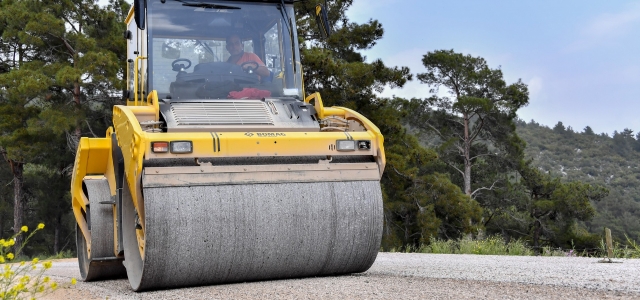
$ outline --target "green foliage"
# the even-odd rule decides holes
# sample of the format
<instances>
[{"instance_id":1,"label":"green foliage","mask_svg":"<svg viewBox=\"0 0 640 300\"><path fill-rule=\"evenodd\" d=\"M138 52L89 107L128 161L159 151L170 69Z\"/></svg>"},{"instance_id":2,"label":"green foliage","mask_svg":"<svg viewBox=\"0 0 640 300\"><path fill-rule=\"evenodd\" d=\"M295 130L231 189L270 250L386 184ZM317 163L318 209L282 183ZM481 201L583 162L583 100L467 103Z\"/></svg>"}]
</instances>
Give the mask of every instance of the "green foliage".
<instances>
[{"instance_id":1,"label":"green foliage","mask_svg":"<svg viewBox=\"0 0 640 300\"><path fill-rule=\"evenodd\" d=\"M411 112L406 121L425 139L436 139L441 142L437 145L440 157L451 169L455 182L461 186L466 194L476 199L478 191L493 190L496 184L505 184L504 178L495 176L508 170L509 164L517 165L522 156L520 143L515 132L514 120L517 110L528 103L528 93L526 85L519 81L507 86L500 69L491 69L483 58L457 53L452 50L435 50L424 55L422 61L428 72L418 74L418 79L431 87L431 92L435 93L443 86L452 98L435 96L424 99L412 99L408 106ZM491 173L477 179L475 173Z\"/></svg>"},{"instance_id":2,"label":"green foliage","mask_svg":"<svg viewBox=\"0 0 640 300\"><path fill-rule=\"evenodd\" d=\"M477 229L482 210L474 201L465 196L456 185L452 184L447 175L433 172L438 168L434 151L421 146L415 137L407 133L402 123L405 113L403 99L379 99L375 92L380 92L385 86L402 87L412 76L407 67L387 67L380 59L369 62L357 51L372 48L383 33L382 25L374 20L361 24L350 22L345 14L352 2L339 0L328 3L329 24L333 24L333 35L327 40L320 40L314 18L308 17L319 1L308 1L296 3L295 7L298 14L298 33L304 69L305 87L307 93L321 92L325 105L338 105L354 109L365 116L378 126L385 138L385 149L387 164L382 180L384 196L385 233L383 239L383 249L415 247L421 242L428 241L430 236L457 237Z\"/></svg>"},{"instance_id":3,"label":"green foliage","mask_svg":"<svg viewBox=\"0 0 640 300\"><path fill-rule=\"evenodd\" d=\"M636 244L638 243L625 235L627 245L624 246L625 251L624 249L622 256L624 258L640 258L640 245Z\"/></svg>"},{"instance_id":4,"label":"green foliage","mask_svg":"<svg viewBox=\"0 0 640 300\"><path fill-rule=\"evenodd\" d=\"M613 242L613 246L612 251L613 256L610 258L624 258L635 259L640 258L640 245L636 244L638 243L625 235L626 240L623 242ZM608 254L606 244L604 239L601 238L598 251L600 257L607 258Z\"/></svg>"},{"instance_id":5,"label":"green foliage","mask_svg":"<svg viewBox=\"0 0 640 300\"><path fill-rule=\"evenodd\" d=\"M516 208L517 211L527 211L526 215L507 215L512 218L519 219L536 249L541 249L541 241L546 244L558 247L568 248L570 243L574 240L580 241L583 248L595 247L593 236L580 228L576 222L590 220L594 215L595 211L591 204L600 200L608 195L608 190L601 186L580 182L574 182L562 183L559 178L543 173L527 164L522 165L519 172L522 176L521 187L526 189L530 195L527 199L523 199Z\"/></svg>"},{"instance_id":6,"label":"green foliage","mask_svg":"<svg viewBox=\"0 0 640 300\"><path fill-rule=\"evenodd\" d=\"M426 253L449 254L465 254L488 255L503 255L526 256L533 255L534 252L527 246L525 241L517 240L506 242L502 237L496 236L492 236L485 239L473 239L469 237L466 237L455 240L451 239L447 240L433 239L428 245L424 245L419 248L418 252Z\"/></svg>"},{"instance_id":7,"label":"green foliage","mask_svg":"<svg viewBox=\"0 0 640 300\"><path fill-rule=\"evenodd\" d=\"M640 235L640 178L636 173L640 165L640 156L637 139L629 129L614 133L612 137L602 134L595 134L588 125L581 133L571 131L559 132L532 121L528 123L520 120L517 124L518 134L527 142L526 157L531 160L531 166L558 178L562 182L576 181L606 188L610 192L599 201L591 201L592 210L580 210L575 213L582 216L593 215L587 220L579 223L586 233L582 238L573 237L576 242L584 245L578 248L597 248L600 239L599 235L603 227L611 228L615 240L622 243L626 240L625 235L638 239ZM572 238L564 237L565 241ZM570 202L576 200L566 199Z\"/></svg>"},{"instance_id":8,"label":"green foliage","mask_svg":"<svg viewBox=\"0 0 640 300\"><path fill-rule=\"evenodd\" d=\"M354 109L368 117L376 112L366 110L377 98L374 92L381 91L387 85L394 87L402 87L412 76L407 67L388 67L380 60L376 60L370 63L366 62L365 57L356 51L370 48L375 45L375 41L381 38L383 33L382 26L379 22L372 20L364 24L357 24L349 21L345 14L352 2L340 0L329 3L328 7L329 23L334 25L333 34L328 40L320 40L315 19L307 17L315 8L316 4L323 1L314 0L296 3L295 7L298 15L298 35L300 42L300 51L304 67L305 89L308 94L317 91L321 92L326 106L337 105Z\"/></svg>"},{"instance_id":9,"label":"green foliage","mask_svg":"<svg viewBox=\"0 0 640 300\"><path fill-rule=\"evenodd\" d=\"M129 6L124 0L114 0L104 9L91 0L67 0L54 2L37 0L0 1L0 151L7 162L0 171L10 170L12 178L0 176L2 186L11 183L15 186L12 191L1 194L0 230L11 227L11 215L6 211L14 208L14 222L22 223L22 219L29 220L39 216L53 226L26 248L26 252L56 253L69 244L72 228L69 223L70 215L68 192L69 170L73 164L76 146L81 136L100 134L110 125L111 107L117 102L119 97L113 97L122 89L125 62L126 40L122 38L124 22ZM12 198L13 207L4 202Z\"/></svg>"}]
</instances>

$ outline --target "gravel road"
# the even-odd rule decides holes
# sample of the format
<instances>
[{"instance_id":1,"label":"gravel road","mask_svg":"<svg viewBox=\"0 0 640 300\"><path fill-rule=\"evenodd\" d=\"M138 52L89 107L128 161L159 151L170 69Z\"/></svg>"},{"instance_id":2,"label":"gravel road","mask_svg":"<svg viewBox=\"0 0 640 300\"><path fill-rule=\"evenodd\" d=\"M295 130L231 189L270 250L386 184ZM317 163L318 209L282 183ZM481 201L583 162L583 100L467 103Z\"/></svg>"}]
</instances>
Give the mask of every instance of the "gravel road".
<instances>
[{"instance_id":1,"label":"gravel road","mask_svg":"<svg viewBox=\"0 0 640 300\"><path fill-rule=\"evenodd\" d=\"M60 289L45 299L221 299L517 299L640 299L640 259L630 260L619 259L612 263L600 263L598 258L564 257L522 257L432 254L380 253L372 268L364 273L341 276L230 284L139 293L132 292L126 279L86 283L80 282L74 287ZM57 282L67 282L73 277L80 277L76 259L55 261L49 273Z\"/></svg>"}]
</instances>

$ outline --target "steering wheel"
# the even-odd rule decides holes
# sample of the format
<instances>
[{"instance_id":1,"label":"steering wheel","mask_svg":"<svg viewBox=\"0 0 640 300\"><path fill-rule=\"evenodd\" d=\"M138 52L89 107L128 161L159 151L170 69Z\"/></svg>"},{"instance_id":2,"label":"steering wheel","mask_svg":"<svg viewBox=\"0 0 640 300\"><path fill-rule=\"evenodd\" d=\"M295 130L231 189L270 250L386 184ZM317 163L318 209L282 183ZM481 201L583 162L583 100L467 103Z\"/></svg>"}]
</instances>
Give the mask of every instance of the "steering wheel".
<instances>
[{"instance_id":1,"label":"steering wheel","mask_svg":"<svg viewBox=\"0 0 640 300\"><path fill-rule=\"evenodd\" d=\"M182 71L183 71L189 68L192 64L190 60L185 58L181 58L174 60L171 65L172 65L172 70L177 72ZM180 62L186 62L189 64L186 66L183 65L185 64L177 64Z\"/></svg>"},{"instance_id":2,"label":"steering wheel","mask_svg":"<svg viewBox=\"0 0 640 300\"><path fill-rule=\"evenodd\" d=\"M251 74L255 74L258 68L259 68L259 64L255 61L249 61L245 62L240 65L245 73Z\"/></svg>"}]
</instances>

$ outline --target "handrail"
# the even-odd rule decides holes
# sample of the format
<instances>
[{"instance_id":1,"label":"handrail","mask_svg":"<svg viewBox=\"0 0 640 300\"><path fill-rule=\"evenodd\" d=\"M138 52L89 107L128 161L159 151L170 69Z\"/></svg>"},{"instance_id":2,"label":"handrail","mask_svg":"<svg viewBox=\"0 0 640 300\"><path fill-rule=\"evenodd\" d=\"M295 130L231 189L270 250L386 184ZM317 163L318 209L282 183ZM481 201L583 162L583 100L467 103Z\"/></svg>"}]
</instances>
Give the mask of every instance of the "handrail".
<instances>
[{"instance_id":1,"label":"handrail","mask_svg":"<svg viewBox=\"0 0 640 300\"><path fill-rule=\"evenodd\" d=\"M138 86L142 84L140 83L139 85L138 80L138 75L139 71L138 66L138 61L142 59L147 59L147 57L143 56L138 56L134 61L134 92L133 90L134 96L134 105L137 106L138 104Z\"/></svg>"}]
</instances>

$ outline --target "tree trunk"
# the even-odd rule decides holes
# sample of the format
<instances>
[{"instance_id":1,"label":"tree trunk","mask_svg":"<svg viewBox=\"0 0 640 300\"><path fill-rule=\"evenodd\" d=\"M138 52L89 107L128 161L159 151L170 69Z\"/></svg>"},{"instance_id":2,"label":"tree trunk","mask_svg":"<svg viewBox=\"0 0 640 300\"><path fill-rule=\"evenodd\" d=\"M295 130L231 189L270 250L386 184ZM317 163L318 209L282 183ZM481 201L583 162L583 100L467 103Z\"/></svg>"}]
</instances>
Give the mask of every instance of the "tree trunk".
<instances>
[{"instance_id":1,"label":"tree trunk","mask_svg":"<svg viewBox=\"0 0 640 300\"><path fill-rule=\"evenodd\" d=\"M541 228L541 224L540 220L536 220L534 224L534 234L533 238L534 248L537 254L540 255L542 251L541 250L539 246L539 241Z\"/></svg>"},{"instance_id":2,"label":"tree trunk","mask_svg":"<svg viewBox=\"0 0 640 300\"><path fill-rule=\"evenodd\" d=\"M18 162L12 159L10 159L6 151L3 147L0 147L0 153L3 157L6 162L8 163L13 176L14 190L14 219L13 228L14 234L18 234L23 224L23 214L24 214L22 197L23 199L23 178L24 162ZM15 241L15 249L21 249L22 243L22 237L18 235Z\"/></svg>"},{"instance_id":3,"label":"tree trunk","mask_svg":"<svg viewBox=\"0 0 640 300\"><path fill-rule=\"evenodd\" d=\"M58 254L60 250L59 247L59 235L61 228L61 213L59 213L56 219L55 229L54 234L54 247L53 251L54 255Z\"/></svg>"},{"instance_id":4,"label":"tree trunk","mask_svg":"<svg viewBox=\"0 0 640 300\"><path fill-rule=\"evenodd\" d=\"M13 177L14 185L14 223L13 225L14 233L17 234L21 232L20 228L24 225L23 222L23 215L24 213L22 197L23 199L23 174L24 164L21 162L17 162L10 160L9 162L11 166L12 171L14 178ZM21 235L19 235L16 237L14 249L21 249L23 239Z\"/></svg>"},{"instance_id":5,"label":"tree trunk","mask_svg":"<svg viewBox=\"0 0 640 300\"><path fill-rule=\"evenodd\" d=\"M463 143L464 169L464 190L465 194L471 196L471 164L470 153L471 143L469 133L469 118L468 114L464 114L464 139Z\"/></svg>"},{"instance_id":6,"label":"tree trunk","mask_svg":"<svg viewBox=\"0 0 640 300\"><path fill-rule=\"evenodd\" d=\"M73 96L76 107L77 113L79 114L81 110L80 87L80 83L76 82L75 81L74 86ZM74 154L77 149L81 136L82 132L81 131L81 124L79 118L76 123L76 129L75 127L74 137L75 147L76 148L72 149L74 152Z\"/></svg>"}]
</instances>

